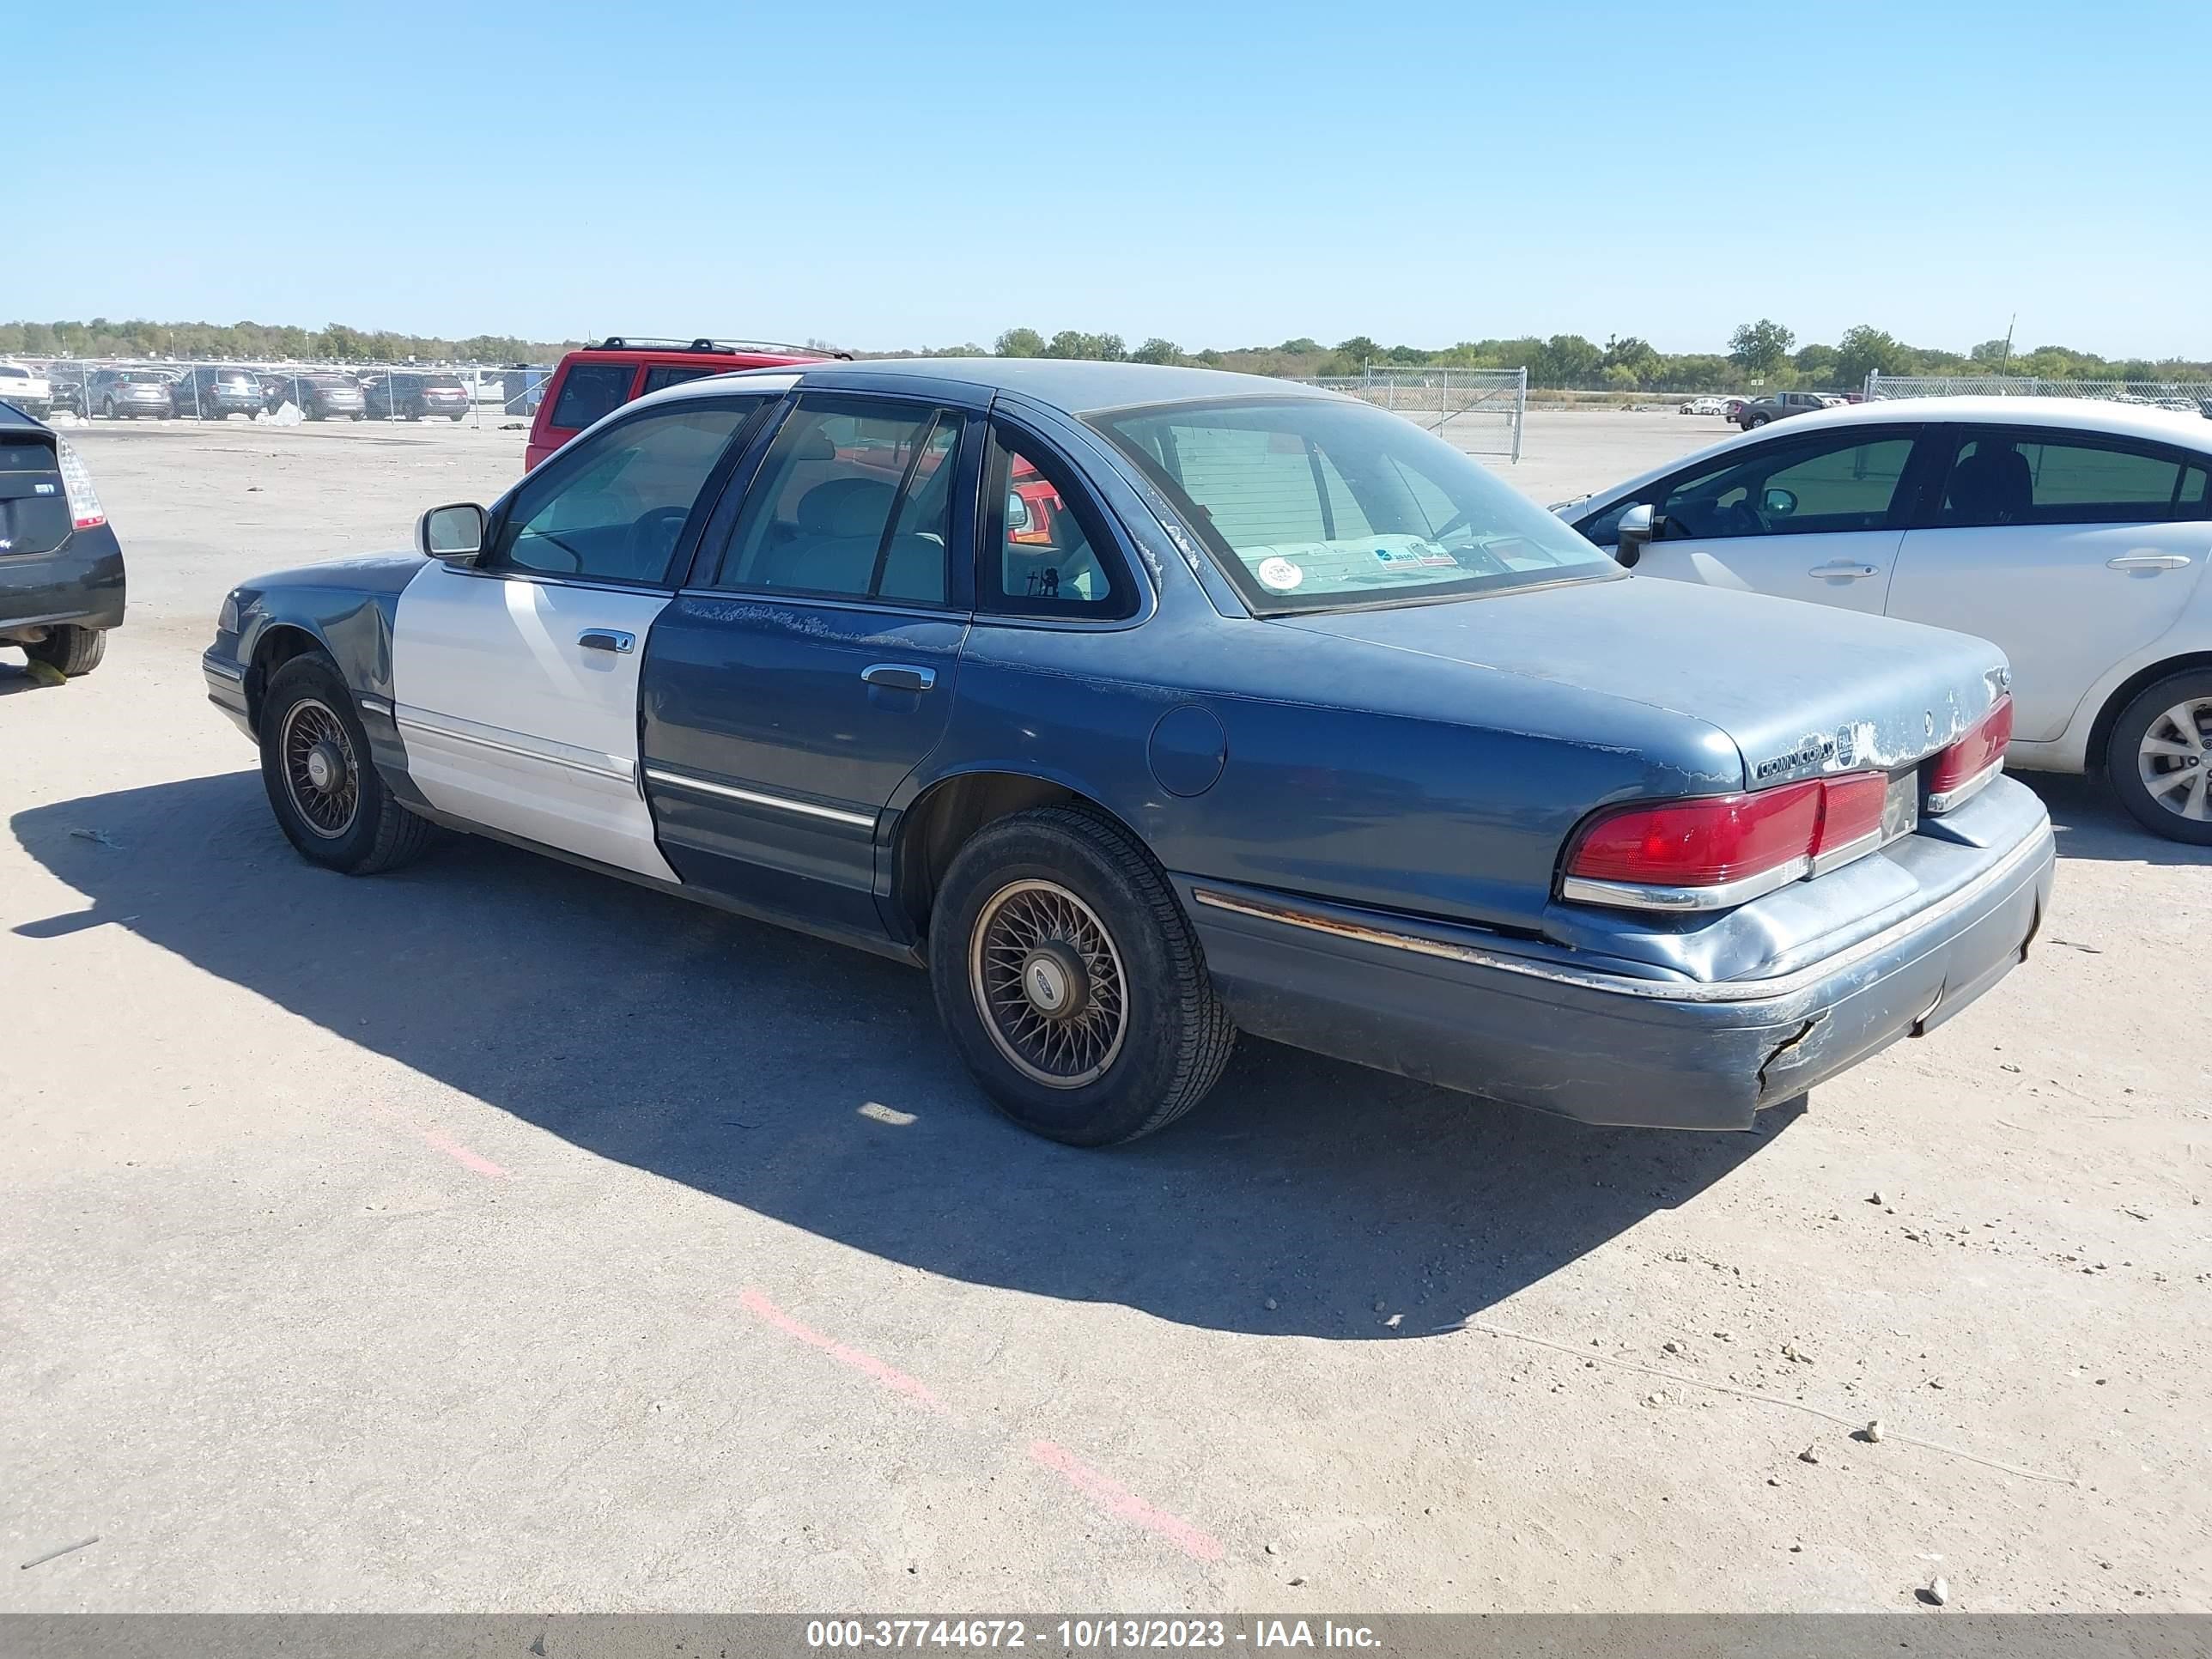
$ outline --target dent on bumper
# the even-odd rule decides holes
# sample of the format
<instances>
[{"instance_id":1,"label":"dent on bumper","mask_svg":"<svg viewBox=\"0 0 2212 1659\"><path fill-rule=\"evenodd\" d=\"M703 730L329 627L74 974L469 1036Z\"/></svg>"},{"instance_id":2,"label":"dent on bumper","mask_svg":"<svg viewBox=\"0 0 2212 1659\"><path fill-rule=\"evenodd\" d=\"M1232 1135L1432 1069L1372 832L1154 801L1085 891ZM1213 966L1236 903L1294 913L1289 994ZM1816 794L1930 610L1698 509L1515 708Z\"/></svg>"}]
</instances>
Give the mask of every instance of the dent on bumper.
<instances>
[{"instance_id":1,"label":"dent on bumper","mask_svg":"<svg viewBox=\"0 0 2212 1659\"><path fill-rule=\"evenodd\" d=\"M1205 945L1208 964L1239 1026L1251 1033L1455 1089L1601 1124L1691 1128L1747 1128L1759 1107L1796 1097L1906 1035L1923 1035L1972 1001L2024 957L2049 900L2055 849L2046 823L1945 899L1828 957L1773 978L1702 982L1621 975L1516 949L1516 941L1182 878L1176 881Z\"/></svg>"}]
</instances>

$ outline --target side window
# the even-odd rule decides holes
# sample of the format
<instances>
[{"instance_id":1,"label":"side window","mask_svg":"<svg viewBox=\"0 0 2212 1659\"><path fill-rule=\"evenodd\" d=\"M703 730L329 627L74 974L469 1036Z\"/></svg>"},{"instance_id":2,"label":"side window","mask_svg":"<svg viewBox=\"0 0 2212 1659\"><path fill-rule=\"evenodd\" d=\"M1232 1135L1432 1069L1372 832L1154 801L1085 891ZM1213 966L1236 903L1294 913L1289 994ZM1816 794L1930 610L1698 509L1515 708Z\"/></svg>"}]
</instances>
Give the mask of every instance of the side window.
<instances>
[{"instance_id":1,"label":"side window","mask_svg":"<svg viewBox=\"0 0 2212 1659\"><path fill-rule=\"evenodd\" d=\"M641 395L705 377L720 371L714 368L704 366L653 365L647 368Z\"/></svg>"},{"instance_id":2,"label":"side window","mask_svg":"<svg viewBox=\"0 0 2212 1659\"><path fill-rule=\"evenodd\" d=\"M627 401L635 370L629 364L586 362L573 364L562 381L551 417L551 425L563 430L579 430L591 425Z\"/></svg>"},{"instance_id":3,"label":"side window","mask_svg":"<svg viewBox=\"0 0 2212 1659\"><path fill-rule=\"evenodd\" d=\"M2119 522L2200 518L2204 514L2206 470L2176 455L2120 440L2081 435L2061 440L2028 432L2014 433L1979 428L1960 446L1948 478L1937 523L1948 526Z\"/></svg>"},{"instance_id":4,"label":"side window","mask_svg":"<svg viewBox=\"0 0 2212 1659\"><path fill-rule=\"evenodd\" d=\"M1119 566L1097 511L1061 459L1011 429L994 423L985 479L987 505L977 578L977 605L983 611L1080 619L1113 619L1131 614L1136 591Z\"/></svg>"},{"instance_id":5,"label":"side window","mask_svg":"<svg viewBox=\"0 0 2212 1659\"><path fill-rule=\"evenodd\" d=\"M1913 449L1913 434L1892 431L1858 436L1845 434L1765 445L1709 470L1670 482L1659 502L1668 539L1710 539L1775 534L1830 532L1880 529L1887 523Z\"/></svg>"},{"instance_id":6,"label":"side window","mask_svg":"<svg viewBox=\"0 0 2212 1659\"><path fill-rule=\"evenodd\" d=\"M481 567L633 582L663 583L681 531L710 471L733 435L763 400L659 410L609 428L526 481L510 504Z\"/></svg>"},{"instance_id":7,"label":"side window","mask_svg":"<svg viewBox=\"0 0 2212 1659\"><path fill-rule=\"evenodd\" d=\"M964 417L954 410L840 400L805 401L785 421L748 493L714 586L936 605L946 601L947 545L957 452Z\"/></svg>"}]
</instances>

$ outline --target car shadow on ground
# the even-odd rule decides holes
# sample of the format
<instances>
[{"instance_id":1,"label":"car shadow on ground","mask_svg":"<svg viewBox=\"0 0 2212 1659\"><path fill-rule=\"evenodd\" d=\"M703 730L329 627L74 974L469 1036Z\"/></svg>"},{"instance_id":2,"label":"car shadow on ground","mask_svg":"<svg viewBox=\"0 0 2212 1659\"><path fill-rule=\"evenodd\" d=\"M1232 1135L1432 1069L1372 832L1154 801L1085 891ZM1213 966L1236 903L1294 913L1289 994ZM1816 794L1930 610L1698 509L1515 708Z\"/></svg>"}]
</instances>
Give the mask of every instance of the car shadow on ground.
<instances>
[{"instance_id":1,"label":"car shadow on ground","mask_svg":"<svg viewBox=\"0 0 2212 1659\"><path fill-rule=\"evenodd\" d=\"M1802 1101L1765 1113L1755 1133L1711 1135L1590 1129L1258 1042L1246 1042L1213 1097L1177 1126L1124 1150L1081 1152L1035 1139L995 1116L950 1054L922 973L474 838L452 837L410 870L367 880L339 877L304 864L276 832L256 773L242 771L36 806L10 820L22 847L87 903L14 928L32 941L117 925L324 1028L581 1147L871 1254L955 1279L1064 1299L1117 1303L1194 1327L1350 1339L1422 1335L1448 1329L1726 1176L1800 1117ZM267 1045L239 1002L240 1054Z\"/></svg>"},{"instance_id":2,"label":"car shadow on ground","mask_svg":"<svg viewBox=\"0 0 2212 1659\"><path fill-rule=\"evenodd\" d=\"M2212 866L2212 848L2174 842L2150 833L2121 806L2100 779L2049 773L2014 774L2043 799L2053 822L2057 852L2060 859L2166 866Z\"/></svg>"}]
</instances>

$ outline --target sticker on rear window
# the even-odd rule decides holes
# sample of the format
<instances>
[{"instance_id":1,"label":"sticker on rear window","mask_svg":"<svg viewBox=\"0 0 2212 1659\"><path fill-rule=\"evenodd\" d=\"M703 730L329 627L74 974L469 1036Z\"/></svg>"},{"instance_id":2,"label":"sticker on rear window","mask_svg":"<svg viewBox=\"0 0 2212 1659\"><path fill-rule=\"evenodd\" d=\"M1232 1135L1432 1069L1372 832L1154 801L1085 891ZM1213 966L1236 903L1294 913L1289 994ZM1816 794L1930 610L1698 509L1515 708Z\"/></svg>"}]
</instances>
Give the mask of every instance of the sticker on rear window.
<instances>
[{"instance_id":1,"label":"sticker on rear window","mask_svg":"<svg viewBox=\"0 0 2212 1659\"><path fill-rule=\"evenodd\" d=\"M1304 573L1298 566L1281 556L1272 556L1261 561L1257 568L1258 578L1266 586L1277 591L1287 592L1296 589L1304 580Z\"/></svg>"}]
</instances>

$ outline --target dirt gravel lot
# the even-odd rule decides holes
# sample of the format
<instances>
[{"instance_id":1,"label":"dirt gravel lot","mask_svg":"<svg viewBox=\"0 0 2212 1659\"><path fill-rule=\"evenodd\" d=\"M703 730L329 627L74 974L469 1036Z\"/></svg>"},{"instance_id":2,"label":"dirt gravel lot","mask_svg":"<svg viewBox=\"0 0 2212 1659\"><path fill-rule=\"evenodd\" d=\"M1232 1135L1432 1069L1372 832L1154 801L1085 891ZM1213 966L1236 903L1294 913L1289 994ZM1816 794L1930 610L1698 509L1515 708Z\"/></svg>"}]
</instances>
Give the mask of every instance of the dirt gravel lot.
<instances>
[{"instance_id":1,"label":"dirt gravel lot","mask_svg":"<svg viewBox=\"0 0 2212 1659\"><path fill-rule=\"evenodd\" d=\"M298 860L270 823L249 747L204 700L196 659L228 583L270 566L400 544L422 506L495 494L520 468L520 432L229 425L76 433L131 562L132 615L97 674L51 690L0 666L0 1536L18 1563L94 1534L100 1542L0 1579L0 1607L24 1609L1905 1609L1937 1573L1966 1609L2212 1610L2212 1256L2204 1007L2212 1006L2208 854L2145 838L2081 784L2039 782L2061 830L2057 904L2034 958L1967 1013L1732 1138L1583 1129L1252 1042L1204 1109L1127 1152L1084 1154L1030 1139L988 1112L941 1042L921 975L479 842L457 840L399 875L348 881ZM1684 416L1537 415L1516 483L1555 500L1723 435Z\"/></svg>"}]
</instances>

